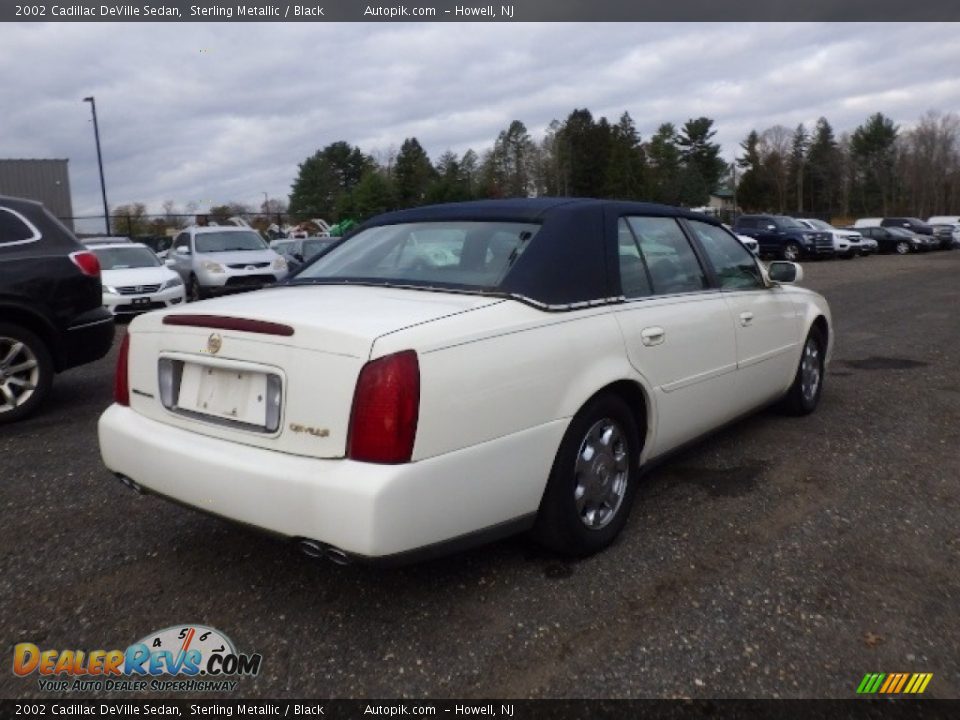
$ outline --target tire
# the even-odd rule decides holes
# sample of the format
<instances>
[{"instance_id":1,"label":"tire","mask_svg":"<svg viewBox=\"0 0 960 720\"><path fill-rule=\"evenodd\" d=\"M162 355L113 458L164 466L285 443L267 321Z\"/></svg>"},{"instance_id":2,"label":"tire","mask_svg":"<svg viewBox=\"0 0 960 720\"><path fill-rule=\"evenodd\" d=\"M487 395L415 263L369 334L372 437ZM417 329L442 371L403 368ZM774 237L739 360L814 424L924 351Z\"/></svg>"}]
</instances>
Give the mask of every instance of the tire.
<instances>
[{"instance_id":1,"label":"tire","mask_svg":"<svg viewBox=\"0 0 960 720\"><path fill-rule=\"evenodd\" d=\"M792 384L780 404L781 409L789 415L800 416L808 415L816 409L822 392L824 376L824 357L826 349L826 341L820 328L812 327L805 341L799 364Z\"/></svg>"},{"instance_id":2,"label":"tire","mask_svg":"<svg viewBox=\"0 0 960 720\"><path fill-rule=\"evenodd\" d=\"M206 296L195 275L191 275L188 284L187 290L188 302L197 302L206 298Z\"/></svg>"},{"instance_id":3,"label":"tire","mask_svg":"<svg viewBox=\"0 0 960 720\"><path fill-rule=\"evenodd\" d=\"M53 382L54 368L50 353L45 343L31 331L16 325L0 323L0 424L17 421L33 413L41 404L48 393Z\"/></svg>"},{"instance_id":4,"label":"tire","mask_svg":"<svg viewBox=\"0 0 960 720\"><path fill-rule=\"evenodd\" d=\"M792 262L796 262L800 259L801 251L799 245L793 242L787 242L781 250L781 258L786 261Z\"/></svg>"},{"instance_id":5,"label":"tire","mask_svg":"<svg viewBox=\"0 0 960 720\"><path fill-rule=\"evenodd\" d=\"M843 260L851 260L857 256L857 254L855 251L851 251L841 256Z\"/></svg>"},{"instance_id":6,"label":"tire","mask_svg":"<svg viewBox=\"0 0 960 720\"><path fill-rule=\"evenodd\" d=\"M533 530L533 536L539 543L560 554L572 557L586 557L599 551L611 544L626 524L639 479L640 432L632 411L620 397L612 394L603 394L596 397L584 406L572 420L564 436L554 462Z\"/></svg>"},{"instance_id":7,"label":"tire","mask_svg":"<svg viewBox=\"0 0 960 720\"><path fill-rule=\"evenodd\" d=\"M903 255L909 254L910 250L910 246L908 242L904 241L898 241L895 246L895 250L896 254Z\"/></svg>"}]
</instances>

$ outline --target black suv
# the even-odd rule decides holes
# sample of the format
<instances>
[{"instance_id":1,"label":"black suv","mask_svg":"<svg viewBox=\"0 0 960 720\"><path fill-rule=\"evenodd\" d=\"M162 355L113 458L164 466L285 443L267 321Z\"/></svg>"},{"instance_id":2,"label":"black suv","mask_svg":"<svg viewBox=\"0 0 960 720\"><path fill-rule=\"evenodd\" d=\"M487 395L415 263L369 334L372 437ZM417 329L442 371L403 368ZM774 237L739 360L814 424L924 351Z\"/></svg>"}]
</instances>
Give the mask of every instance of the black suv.
<instances>
[{"instance_id":1,"label":"black suv","mask_svg":"<svg viewBox=\"0 0 960 720\"><path fill-rule=\"evenodd\" d=\"M760 255L775 255L785 260L795 261L803 257L827 257L835 254L832 233L812 230L790 217L779 215L741 215L737 219L733 229L736 233L752 237L757 240Z\"/></svg>"},{"instance_id":2,"label":"black suv","mask_svg":"<svg viewBox=\"0 0 960 720\"><path fill-rule=\"evenodd\" d=\"M0 196L0 424L23 418L37 408L50 388L54 374L101 358L110 350L114 334L113 317L103 306L99 263L95 255L84 248L67 228L39 203L28 200Z\"/></svg>"},{"instance_id":3,"label":"black suv","mask_svg":"<svg viewBox=\"0 0 960 720\"><path fill-rule=\"evenodd\" d=\"M934 230L932 226L917 218L909 217L887 217L882 219L880 225L883 227L899 227L916 234L934 236Z\"/></svg>"}]
</instances>

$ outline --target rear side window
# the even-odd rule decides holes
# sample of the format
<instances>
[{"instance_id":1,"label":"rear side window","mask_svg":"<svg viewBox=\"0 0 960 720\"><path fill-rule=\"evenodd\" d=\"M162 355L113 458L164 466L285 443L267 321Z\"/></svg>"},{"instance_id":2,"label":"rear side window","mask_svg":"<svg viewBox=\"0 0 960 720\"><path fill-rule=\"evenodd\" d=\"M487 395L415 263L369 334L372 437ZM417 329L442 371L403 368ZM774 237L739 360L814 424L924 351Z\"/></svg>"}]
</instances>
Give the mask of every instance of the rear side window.
<instances>
[{"instance_id":1,"label":"rear side window","mask_svg":"<svg viewBox=\"0 0 960 720\"><path fill-rule=\"evenodd\" d=\"M22 244L32 242L40 238L39 232L18 213L7 208L0 207L0 246Z\"/></svg>"},{"instance_id":2,"label":"rear side window","mask_svg":"<svg viewBox=\"0 0 960 720\"><path fill-rule=\"evenodd\" d=\"M753 229L757 227L757 220L754 218L741 218L736 223L737 227L747 229Z\"/></svg>"},{"instance_id":3,"label":"rear side window","mask_svg":"<svg viewBox=\"0 0 960 720\"><path fill-rule=\"evenodd\" d=\"M689 224L698 237L717 274L722 288L730 290L763 288L765 284L753 255L734 237L721 228L697 221L690 220Z\"/></svg>"},{"instance_id":4,"label":"rear side window","mask_svg":"<svg viewBox=\"0 0 960 720\"><path fill-rule=\"evenodd\" d=\"M618 252L621 288L622 293L625 298L634 298L648 296L652 294L649 276L634 235L625 219L620 219L618 226Z\"/></svg>"},{"instance_id":5,"label":"rear side window","mask_svg":"<svg viewBox=\"0 0 960 720\"><path fill-rule=\"evenodd\" d=\"M706 276L689 242L675 219L671 218L635 216L628 218L629 226L637 238L638 244L649 271L653 292L658 295L701 291L707 287Z\"/></svg>"}]
</instances>

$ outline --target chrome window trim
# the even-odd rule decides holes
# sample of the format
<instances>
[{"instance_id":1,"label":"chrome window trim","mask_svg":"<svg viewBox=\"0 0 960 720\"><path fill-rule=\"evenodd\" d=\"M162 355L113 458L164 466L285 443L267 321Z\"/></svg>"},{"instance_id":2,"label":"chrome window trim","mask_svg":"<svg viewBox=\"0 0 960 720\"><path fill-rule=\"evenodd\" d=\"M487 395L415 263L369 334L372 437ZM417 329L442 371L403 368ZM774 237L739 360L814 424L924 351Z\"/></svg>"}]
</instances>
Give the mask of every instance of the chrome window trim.
<instances>
[{"instance_id":1,"label":"chrome window trim","mask_svg":"<svg viewBox=\"0 0 960 720\"><path fill-rule=\"evenodd\" d=\"M5 206L1 206L0 211L11 214L25 224L32 234L31 238L13 241L0 242L0 247L4 247L17 246L36 242L42 238L42 234L36 226L26 217L14 209Z\"/></svg>"}]
</instances>

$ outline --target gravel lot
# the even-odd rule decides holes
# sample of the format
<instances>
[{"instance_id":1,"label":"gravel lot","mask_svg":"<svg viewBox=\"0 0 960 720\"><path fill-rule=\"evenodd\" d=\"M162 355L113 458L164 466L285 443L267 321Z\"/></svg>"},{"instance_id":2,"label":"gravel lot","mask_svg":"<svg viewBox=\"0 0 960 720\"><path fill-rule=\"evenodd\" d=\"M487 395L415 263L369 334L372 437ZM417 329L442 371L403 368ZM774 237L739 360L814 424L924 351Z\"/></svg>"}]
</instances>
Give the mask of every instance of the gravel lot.
<instances>
[{"instance_id":1,"label":"gravel lot","mask_svg":"<svg viewBox=\"0 0 960 720\"><path fill-rule=\"evenodd\" d=\"M265 656L260 676L241 681L237 697L851 697L865 672L933 672L926 696L960 697L960 360L960 252L805 263L806 284L824 293L832 305L839 340L818 412L800 420L763 412L716 434L647 476L622 539L606 553L575 564L558 561L521 537L415 567L388 570L310 562L281 541L125 489L101 466L96 439L96 418L111 400L113 357L59 377L46 410L25 423L0 428L0 636L7 669L15 642L32 642L47 648L123 648L153 630L193 621L216 627L232 638L239 650ZM35 679L16 679L9 670L0 673L0 697L42 697Z\"/></svg>"}]
</instances>

